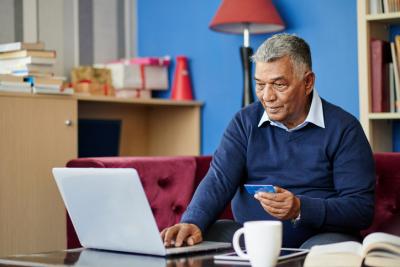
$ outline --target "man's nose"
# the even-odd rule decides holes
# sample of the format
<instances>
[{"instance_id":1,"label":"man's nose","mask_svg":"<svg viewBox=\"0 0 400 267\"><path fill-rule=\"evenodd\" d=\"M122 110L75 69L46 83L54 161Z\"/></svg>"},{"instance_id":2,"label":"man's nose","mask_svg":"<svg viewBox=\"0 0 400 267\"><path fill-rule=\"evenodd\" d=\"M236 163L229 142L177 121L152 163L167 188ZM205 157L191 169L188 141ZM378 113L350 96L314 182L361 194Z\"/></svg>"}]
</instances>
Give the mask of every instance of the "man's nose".
<instances>
[{"instance_id":1,"label":"man's nose","mask_svg":"<svg viewBox=\"0 0 400 267\"><path fill-rule=\"evenodd\" d=\"M263 100L267 102L274 101L276 99L276 95L274 90L270 85L266 84L264 89L263 92Z\"/></svg>"}]
</instances>

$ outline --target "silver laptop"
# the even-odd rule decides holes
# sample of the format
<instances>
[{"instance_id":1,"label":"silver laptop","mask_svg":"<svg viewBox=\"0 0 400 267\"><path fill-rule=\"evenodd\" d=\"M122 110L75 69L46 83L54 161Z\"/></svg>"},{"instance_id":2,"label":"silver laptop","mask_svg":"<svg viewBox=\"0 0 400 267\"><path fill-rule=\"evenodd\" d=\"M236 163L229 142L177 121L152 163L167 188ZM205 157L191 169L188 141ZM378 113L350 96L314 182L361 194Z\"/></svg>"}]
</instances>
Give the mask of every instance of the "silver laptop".
<instances>
[{"instance_id":1,"label":"silver laptop","mask_svg":"<svg viewBox=\"0 0 400 267\"><path fill-rule=\"evenodd\" d=\"M165 248L163 243L150 207L136 170L128 168L53 168L53 174L65 205L68 211L80 242L84 248L89 248L146 254L161 256L226 248L232 247L230 243L210 242L203 242L197 245L177 248Z\"/></svg>"}]
</instances>

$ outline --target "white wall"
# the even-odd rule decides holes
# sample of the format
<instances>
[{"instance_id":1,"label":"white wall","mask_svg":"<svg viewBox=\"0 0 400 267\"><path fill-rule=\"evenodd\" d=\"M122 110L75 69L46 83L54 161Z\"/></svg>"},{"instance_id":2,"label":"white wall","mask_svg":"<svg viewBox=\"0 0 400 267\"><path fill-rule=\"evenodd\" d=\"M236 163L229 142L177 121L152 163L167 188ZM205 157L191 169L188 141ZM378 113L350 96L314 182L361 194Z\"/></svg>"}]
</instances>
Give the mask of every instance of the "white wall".
<instances>
[{"instance_id":1,"label":"white wall","mask_svg":"<svg viewBox=\"0 0 400 267\"><path fill-rule=\"evenodd\" d=\"M56 74L69 77L71 68L80 64L102 63L125 57L131 57L136 55L136 0L0 0L0 43L19 41L27 41L31 42L44 41L47 49L57 50L57 62L55 69Z\"/></svg>"},{"instance_id":2,"label":"white wall","mask_svg":"<svg viewBox=\"0 0 400 267\"><path fill-rule=\"evenodd\" d=\"M93 0L93 34L94 50L93 63L105 63L111 60L118 58L118 35L117 31L122 29L118 29L117 24L117 20L122 18L117 18L118 10L118 0Z\"/></svg>"},{"instance_id":3,"label":"white wall","mask_svg":"<svg viewBox=\"0 0 400 267\"><path fill-rule=\"evenodd\" d=\"M0 43L11 42L15 41L16 38L15 33L15 5L14 0L1 0L0 3L0 23L1 27L0 34Z\"/></svg>"}]
</instances>

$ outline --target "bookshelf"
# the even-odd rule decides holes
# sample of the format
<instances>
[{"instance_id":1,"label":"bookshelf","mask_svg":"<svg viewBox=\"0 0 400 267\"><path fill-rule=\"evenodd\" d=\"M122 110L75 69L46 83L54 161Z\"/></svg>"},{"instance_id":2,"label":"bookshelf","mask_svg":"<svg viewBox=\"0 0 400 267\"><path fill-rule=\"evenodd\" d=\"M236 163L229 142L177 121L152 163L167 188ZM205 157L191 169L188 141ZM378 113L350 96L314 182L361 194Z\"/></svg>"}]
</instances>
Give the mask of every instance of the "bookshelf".
<instances>
[{"instance_id":1,"label":"bookshelf","mask_svg":"<svg viewBox=\"0 0 400 267\"><path fill-rule=\"evenodd\" d=\"M58 96L0 92L0 256L66 249L66 211L51 174L51 168L65 166L68 160L76 158L78 154L78 119L117 119L122 121L119 152L121 156L157 156L200 155L200 119L202 102L194 101L174 101L162 99L130 100L99 96Z\"/></svg>"},{"instance_id":2,"label":"bookshelf","mask_svg":"<svg viewBox=\"0 0 400 267\"><path fill-rule=\"evenodd\" d=\"M392 151L392 125L395 120L400 120L400 113L371 113L371 71L370 48L370 40L373 38L389 41L390 34L389 29L391 24L400 24L400 12L385 13L379 14L369 14L369 0L357 0L358 44L358 57L359 79L359 99L360 121L374 152L383 151Z\"/></svg>"}]
</instances>

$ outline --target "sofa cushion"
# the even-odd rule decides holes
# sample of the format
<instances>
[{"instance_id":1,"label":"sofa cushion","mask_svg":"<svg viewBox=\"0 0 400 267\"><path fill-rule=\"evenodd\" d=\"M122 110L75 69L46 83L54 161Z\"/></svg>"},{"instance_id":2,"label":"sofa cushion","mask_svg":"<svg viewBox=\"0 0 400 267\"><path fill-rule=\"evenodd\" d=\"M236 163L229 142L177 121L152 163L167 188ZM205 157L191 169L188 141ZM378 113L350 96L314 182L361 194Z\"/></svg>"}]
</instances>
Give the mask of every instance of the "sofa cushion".
<instances>
[{"instance_id":1,"label":"sofa cushion","mask_svg":"<svg viewBox=\"0 0 400 267\"><path fill-rule=\"evenodd\" d=\"M111 157L109 158L84 158L72 160L67 163L67 167L85 167L108 168L133 168L137 170L153 213L156 218L157 225L160 230L179 222L182 215L192 197L197 182L195 178L196 170L196 161L194 157ZM69 218L67 220L68 248L77 247L79 243L75 235L75 232Z\"/></svg>"}]
</instances>

